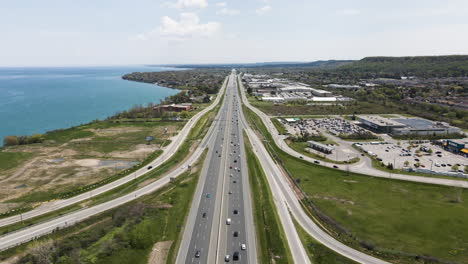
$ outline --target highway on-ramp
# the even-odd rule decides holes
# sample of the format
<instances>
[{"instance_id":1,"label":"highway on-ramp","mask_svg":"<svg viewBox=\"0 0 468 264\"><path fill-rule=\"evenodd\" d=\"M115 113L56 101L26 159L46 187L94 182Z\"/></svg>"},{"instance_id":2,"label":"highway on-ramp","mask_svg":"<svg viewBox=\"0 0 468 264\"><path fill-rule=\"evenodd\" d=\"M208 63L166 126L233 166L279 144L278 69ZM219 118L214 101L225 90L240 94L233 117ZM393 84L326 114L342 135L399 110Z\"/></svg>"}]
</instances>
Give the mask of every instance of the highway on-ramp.
<instances>
[{"instance_id":1,"label":"highway on-ramp","mask_svg":"<svg viewBox=\"0 0 468 264\"><path fill-rule=\"evenodd\" d=\"M357 164L351 164L348 166L339 166L341 170L348 170L352 172L360 173L369 176L392 179L415 182L448 186L468 188L468 181L430 177L400 174L390 173L381 171L372 167L370 159L366 157L361 157L365 159ZM270 117L260 110L251 105L245 95L245 90L241 81L239 79L239 83L241 88L241 93L242 99L245 105L259 116L272 136L277 146L282 150L292 156L300 158L312 163L318 161L314 159L299 153L292 149L284 140L286 138L284 135L280 135L270 118ZM321 166L332 167L337 164L319 161Z\"/></svg>"},{"instance_id":2,"label":"highway on-ramp","mask_svg":"<svg viewBox=\"0 0 468 264\"><path fill-rule=\"evenodd\" d=\"M291 235L291 233L296 232L295 227L291 219L291 214L302 228L312 237L327 247L339 254L360 263L373 264L384 264L389 263L354 249L346 245L335 239L322 229L314 222L310 218L304 211L291 184L287 179L288 176L284 175L279 165L275 163L264 146L263 143L256 133L249 126L243 114L241 116L241 122L243 122L247 134L255 150L256 157L258 157L267 177L270 187L274 196L274 201L282 224L288 239L288 241L295 263L310 263L310 260L297 260L297 257L305 254L303 247L301 250L294 237L298 234ZM241 88L243 102L247 105L247 100Z\"/></svg>"},{"instance_id":3,"label":"highway on-ramp","mask_svg":"<svg viewBox=\"0 0 468 264\"><path fill-rule=\"evenodd\" d=\"M90 207L86 208L61 216L7 234L0 237L0 251L13 247L44 235L52 232L55 230L69 226L86 219L92 216L103 212L132 201L144 195L149 194L155 191L169 183L171 178L176 177L186 171L192 164L196 162L203 152L213 141L213 139L217 133L214 128L218 125L216 120L215 120L202 141L192 154L179 168L164 175L159 179L135 191L112 200ZM215 102L209 108L203 109L208 111L217 105L225 90L224 84ZM142 175L148 171L145 167L137 177ZM118 186L124 183L117 179ZM103 190L108 190L109 186L105 185ZM90 197L90 193L88 196L80 199L84 200ZM93 190L93 195L97 195L96 190ZM130 180L134 179L133 174Z\"/></svg>"},{"instance_id":4,"label":"highway on-ramp","mask_svg":"<svg viewBox=\"0 0 468 264\"><path fill-rule=\"evenodd\" d=\"M171 143L164 148L162 154L144 167L126 176L102 186L85 192L67 199L52 201L34 209L23 213L22 214L0 219L0 227L12 224L61 209L104 193L129 182L150 172L155 169L169 159L173 155L186 139L192 127L199 119L202 116L207 112L213 109L220 101L225 90L227 82L226 79L215 100L211 105L194 115L186 124L177 135L171 138ZM151 166L151 169L147 169Z\"/></svg>"}]
</instances>

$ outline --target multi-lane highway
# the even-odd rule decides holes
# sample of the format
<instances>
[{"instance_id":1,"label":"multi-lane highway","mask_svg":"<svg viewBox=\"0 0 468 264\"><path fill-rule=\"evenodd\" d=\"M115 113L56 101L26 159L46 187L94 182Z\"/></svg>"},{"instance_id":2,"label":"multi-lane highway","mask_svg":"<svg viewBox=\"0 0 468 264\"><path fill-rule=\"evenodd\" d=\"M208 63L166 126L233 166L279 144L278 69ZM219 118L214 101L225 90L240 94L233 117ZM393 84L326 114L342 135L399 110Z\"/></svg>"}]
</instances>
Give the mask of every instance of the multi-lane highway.
<instances>
[{"instance_id":1,"label":"multi-lane highway","mask_svg":"<svg viewBox=\"0 0 468 264\"><path fill-rule=\"evenodd\" d=\"M209 151L200 178L184 232L183 238L177 259L177 263L219 263L227 261L234 261L238 263L257 263L255 234L247 172L242 134L242 125L239 121L240 107L236 84L236 76L233 72L229 79L227 87L225 101L219 113L215 129L218 133L209 146Z\"/></svg>"}]
</instances>

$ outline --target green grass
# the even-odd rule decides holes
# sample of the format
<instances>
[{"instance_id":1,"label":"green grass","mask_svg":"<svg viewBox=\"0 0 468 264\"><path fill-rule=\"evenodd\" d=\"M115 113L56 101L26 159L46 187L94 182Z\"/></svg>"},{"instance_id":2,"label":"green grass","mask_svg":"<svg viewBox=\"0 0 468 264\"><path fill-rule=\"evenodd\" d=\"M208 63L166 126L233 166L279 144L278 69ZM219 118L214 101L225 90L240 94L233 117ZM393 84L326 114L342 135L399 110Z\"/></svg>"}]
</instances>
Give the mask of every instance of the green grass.
<instances>
[{"instance_id":1,"label":"green grass","mask_svg":"<svg viewBox=\"0 0 468 264\"><path fill-rule=\"evenodd\" d=\"M275 206L272 198L272 194L265 175L259 161L253 152L250 143L246 143L246 152L248 164L249 176L249 180L252 194L254 194L253 205L257 242L257 252L259 263L293 263L292 258L283 229L280 223L279 216L277 215ZM247 138L244 134L245 142L249 142Z\"/></svg>"},{"instance_id":2,"label":"green grass","mask_svg":"<svg viewBox=\"0 0 468 264\"><path fill-rule=\"evenodd\" d=\"M294 150L306 156L319 160L331 163L340 164L350 164L358 162L361 159L358 157L353 158L348 161L349 162L343 161L338 161L330 159L325 156L319 155L315 153L304 150L307 146L307 142L288 142L288 145Z\"/></svg>"},{"instance_id":3,"label":"green grass","mask_svg":"<svg viewBox=\"0 0 468 264\"><path fill-rule=\"evenodd\" d=\"M279 134L284 135L288 134L288 131L287 130L281 122L276 119L278 118L271 118L271 120L274 125L279 133Z\"/></svg>"},{"instance_id":4,"label":"green grass","mask_svg":"<svg viewBox=\"0 0 468 264\"><path fill-rule=\"evenodd\" d=\"M0 171L10 169L20 165L21 164L31 158L35 154L28 152L0 152Z\"/></svg>"},{"instance_id":5,"label":"green grass","mask_svg":"<svg viewBox=\"0 0 468 264\"><path fill-rule=\"evenodd\" d=\"M181 227L184 223L190 206L187 202L192 199L200 169L193 173L187 172L179 176L176 181L151 194L145 196L119 207L92 217L72 227L55 232L50 235L39 238L37 242L30 242L24 245L0 253L0 261L14 255L23 254L28 247L51 240L55 241L53 248L48 254L51 263L73 263L77 257L86 263L129 263L134 264L147 263L147 259L154 243L162 241L174 241L169 252L176 252L178 243L181 237ZM24 256L20 256L20 261L36 263L37 259L27 251ZM168 263L174 263L174 253L168 257ZM206 153L197 161L197 165L201 165ZM162 205L169 205L170 207L159 207ZM92 224L92 228L86 228Z\"/></svg>"},{"instance_id":6,"label":"green grass","mask_svg":"<svg viewBox=\"0 0 468 264\"><path fill-rule=\"evenodd\" d=\"M327 222L322 218L322 222L332 231L336 238L354 247L380 257L384 257L391 261L406 263L416 263L416 256L430 256L448 261L466 263L468 259L468 226L465 222L468 211L468 191L459 188L416 183L372 177L354 173L341 171L312 164L300 159L290 156L283 152L277 147L260 119L248 109L244 109L247 118L267 141L266 146L275 159L280 162L305 192L321 214L328 216L332 221ZM341 232L339 228L347 230L348 234Z\"/></svg>"},{"instance_id":7,"label":"green grass","mask_svg":"<svg viewBox=\"0 0 468 264\"><path fill-rule=\"evenodd\" d=\"M295 220L293 220L297 231L302 243L303 244L310 259L312 263L319 264L355 264L358 263L351 260L336 253L332 250L323 245L310 236Z\"/></svg>"}]
</instances>

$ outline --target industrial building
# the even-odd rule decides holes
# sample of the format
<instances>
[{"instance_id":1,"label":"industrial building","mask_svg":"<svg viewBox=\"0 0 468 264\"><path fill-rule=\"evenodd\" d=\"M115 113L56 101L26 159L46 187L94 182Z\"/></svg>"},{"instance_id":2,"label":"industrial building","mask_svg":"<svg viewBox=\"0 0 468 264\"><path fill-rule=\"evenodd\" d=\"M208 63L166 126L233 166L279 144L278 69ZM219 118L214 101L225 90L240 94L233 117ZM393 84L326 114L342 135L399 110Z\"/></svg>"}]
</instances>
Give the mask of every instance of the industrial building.
<instances>
[{"instance_id":1,"label":"industrial building","mask_svg":"<svg viewBox=\"0 0 468 264\"><path fill-rule=\"evenodd\" d=\"M394 135L407 135L411 134L420 135L435 135L448 134L461 133L461 130L459 128L450 126L448 124L440 122L435 122L428 120L420 118L387 118L379 116L367 115L363 116L358 116L357 120L363 125L368 128L377 132L386 133Z\"/></svg>"}]
</instances>

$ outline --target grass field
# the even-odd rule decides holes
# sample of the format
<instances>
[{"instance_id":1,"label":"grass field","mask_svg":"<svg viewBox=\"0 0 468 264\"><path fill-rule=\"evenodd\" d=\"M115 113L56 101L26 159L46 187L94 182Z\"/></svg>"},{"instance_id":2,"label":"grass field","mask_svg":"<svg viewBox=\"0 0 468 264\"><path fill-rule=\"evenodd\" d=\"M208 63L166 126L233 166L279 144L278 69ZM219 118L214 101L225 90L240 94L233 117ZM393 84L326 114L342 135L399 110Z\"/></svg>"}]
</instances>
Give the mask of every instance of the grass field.
<instances>
[{"instance_id":1,"label":"grass field","mask_svg":"<svg viewBox=\"0 0 468 264\"><path fill-rule=\"evenodd\" d=\"M158 191L105 213L100 214L70 228L64 229L42 238L37 241L0 253L0 261L16 255L20 255L20 263L121 263L141 264L146 263L154 243L165 241L173 241L167 257L167 263L174 263L177 250L178 240L190 206L187 202L192 198L203 160L206 155L202 155L191 173L187 172L178 177L175 182L168 185Z\"/></svg>"},{"instance_id":2,"label":"grass field","mask_svg":"<svg viewBox=\"0 0 468 264\"><path fill-rule=\"evenodd\" d=\"M439 259L461 263L468 263L468 226L465 222L468 214L468 191L459 188L415 183L371 177L353 173L349 173L311 164L303 160L292 157L283 152L277 147L261 121L255 114L248 109L244 109L247 118L267 141L266 147L275 158L279 160L321 212L333 220L325 225L331 229L338 239L352 246L395 262L404 263L423 263L424 259ZM348 235L342 232L338 237L339 231L338 227L348 231Z\"/></svg>"},{"instance_id":3,"label":"grass field","mask_svg":"<svg viewBox=\"0 0 468 264\"><path fill-rule=\"evenodd\" d=\"M34 154L33 153L23 152L0 152L0 171L5 170L7 170L15 167L34 156Z\"/></svg>"},{"instance_id":4,"label":"grass field","mask_svg":"<svg viewBox=\"0 0 468 264\"><path fill-rule=\"evenodd\" d=\"M312 263L317 264L357 264L357 263L342 256L336 253L318 242L313 238L304 230L302 228L295 220L294 222L299 236L303 244Z\"/></svg>"},{"instance_id":5,"label":"grass field","mask_svg":"<svg viewBox=\"0 0 468 264\"><path fill-rule=\"evenodd\" d=\"M255 198L253 200L254 219L256 231L257 243L257 252L259 263L292 263L292 259L283 229L276 211L271 192L266 177L260 164L257 158L252 151L252 147L244 134L246 145L246 152L248 164L249 176L251 191Z\"/></svg>"}]
</instances>

